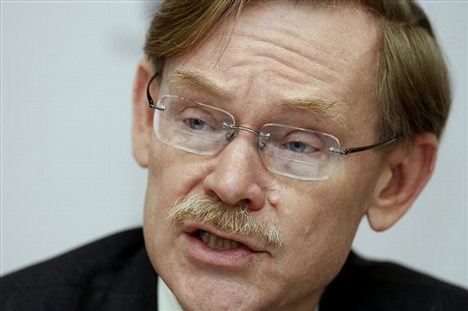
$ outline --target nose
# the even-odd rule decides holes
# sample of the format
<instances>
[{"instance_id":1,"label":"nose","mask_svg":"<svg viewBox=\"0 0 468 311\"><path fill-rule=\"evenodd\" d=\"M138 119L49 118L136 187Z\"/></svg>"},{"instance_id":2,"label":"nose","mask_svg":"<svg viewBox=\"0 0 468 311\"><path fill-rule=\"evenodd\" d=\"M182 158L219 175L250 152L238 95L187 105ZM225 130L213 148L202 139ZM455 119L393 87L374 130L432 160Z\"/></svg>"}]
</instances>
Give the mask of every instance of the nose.
<instances>
[{"instance_id":1,"label":"nose","mask_svg":"<svg viewBox=\"0 0 468 311\"><path fill-rule=\"evenodd\" d=\"M262 208L265 203L265 193L267 178L263 164L259 154L256 148L256 136L251 133L244 132L237 135L217 156L213 169L203 182L203 187L206 194L214 194L219 197L222 201L230 205L240 204L251 210L257 210Z\"/></svg>"}]
</instances>

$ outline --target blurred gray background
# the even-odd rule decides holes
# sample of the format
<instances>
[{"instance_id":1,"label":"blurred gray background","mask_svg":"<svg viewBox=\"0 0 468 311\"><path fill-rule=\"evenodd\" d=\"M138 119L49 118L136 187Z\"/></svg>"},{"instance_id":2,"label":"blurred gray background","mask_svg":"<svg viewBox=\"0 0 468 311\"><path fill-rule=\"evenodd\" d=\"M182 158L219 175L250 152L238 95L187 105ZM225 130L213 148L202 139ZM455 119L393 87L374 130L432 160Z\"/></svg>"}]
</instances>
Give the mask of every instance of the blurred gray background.
<instances>
[{"instance_id":1,"label":"blurred gray background","mask_svg":"<svg viewBox=\"0 0 468 311\"><path fill-rule=\"evenodd\" d=\"M141 225L144 194L146 186L146 173L133 162L131 151L131 89L137 63L141 57L146 27L151 17L154 1L1 1L1 146L0 275L46 259L98 238L123 229ZM354 247L362 255L396 261L454 283L468 287L467 180L467 79L468 5L466 1L419 1L429 14L446 54L452 75L454 90L453 108L440 150L438 166L430 183L413 207L397 225L383 233L374 233L363 220Z\"/></svg>"}]
</instances>

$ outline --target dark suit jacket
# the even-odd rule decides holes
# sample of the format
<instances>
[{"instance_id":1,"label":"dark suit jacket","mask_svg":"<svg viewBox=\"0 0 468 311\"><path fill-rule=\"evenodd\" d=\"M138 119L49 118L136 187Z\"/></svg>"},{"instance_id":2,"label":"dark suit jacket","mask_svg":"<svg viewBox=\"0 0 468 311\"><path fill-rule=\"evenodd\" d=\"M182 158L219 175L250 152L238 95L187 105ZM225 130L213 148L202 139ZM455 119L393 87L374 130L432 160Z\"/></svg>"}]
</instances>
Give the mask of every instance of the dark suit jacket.
<instances>
[{"instance_id":1,"label":"dark suit jacket","mask_svg":"<svg viewBox=\"0 0 468 311\"><path fill-rule=\"evenodd\" d=\"M157 305L157 276L150 263L145 249L141 229L132 229L95 242L53 259L6 276L0 279L0 311L53 311L94 310L124 311L155 310ZM351 253L339 276L329 285L320 303L320 311L340 310L432 310L468 310L468 292L461 288L450 285L391 263L378 263L365 260Z\"/></svg>"}]
</instances>

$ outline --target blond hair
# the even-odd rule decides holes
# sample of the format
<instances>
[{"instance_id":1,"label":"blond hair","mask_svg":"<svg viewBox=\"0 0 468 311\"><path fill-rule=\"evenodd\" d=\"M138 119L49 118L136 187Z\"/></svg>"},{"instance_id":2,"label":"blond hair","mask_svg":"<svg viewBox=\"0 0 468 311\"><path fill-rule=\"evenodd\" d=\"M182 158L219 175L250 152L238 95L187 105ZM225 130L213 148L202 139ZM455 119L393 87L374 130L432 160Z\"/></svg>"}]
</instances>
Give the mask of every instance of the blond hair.
<instances>
[{"instance_id":1,"label":"blond hair","mask_svg":"<svg viewBox=\"0 0 468 311\"><path fill-rule=\"evenodd\" d=\"M374 16L380 28L379 63L377 73L377 83L375 91L376 107L381 121L378 133L382 139L394 136L401 138L411 138L419 133L431 132L440 137L447 119L451 103L449 77L446 65L427 16L417 4L410 0L355 0L351 1L341 0L290 0L296 2L305 2L326 4L331 6L351 3L364 9ZM186 53L198 44L227 17L241 12L242 8L252 1L246 0L202 0L196 1L166 0L156 13L149 28L144 48L145 53L155 66L156 70L161 72L166 58Z\"/></svg>"}]
</instances>

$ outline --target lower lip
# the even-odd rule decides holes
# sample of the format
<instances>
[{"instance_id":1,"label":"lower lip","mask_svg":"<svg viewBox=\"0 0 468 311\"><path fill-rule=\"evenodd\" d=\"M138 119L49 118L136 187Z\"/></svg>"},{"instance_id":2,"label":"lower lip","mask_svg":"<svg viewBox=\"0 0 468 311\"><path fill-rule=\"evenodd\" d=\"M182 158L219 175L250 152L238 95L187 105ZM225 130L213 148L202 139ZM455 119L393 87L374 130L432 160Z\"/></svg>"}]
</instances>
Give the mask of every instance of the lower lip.
<instances>
[{"instance_id":1,"label":"lower lip","mask_svg":"<svg viewBox=\"0 0 468 311\"><path fill-rule=\"evenodd\" d=\"M232 267L242 265L252 260L256 256L262 253L254 251L246 247L242 247L228 250L210 248L194 235L186 233L185 236L188 247L189 256L197 261L217 266Z\"/></svg>"}]
</instances>

